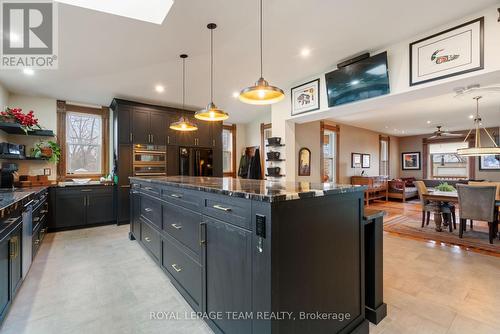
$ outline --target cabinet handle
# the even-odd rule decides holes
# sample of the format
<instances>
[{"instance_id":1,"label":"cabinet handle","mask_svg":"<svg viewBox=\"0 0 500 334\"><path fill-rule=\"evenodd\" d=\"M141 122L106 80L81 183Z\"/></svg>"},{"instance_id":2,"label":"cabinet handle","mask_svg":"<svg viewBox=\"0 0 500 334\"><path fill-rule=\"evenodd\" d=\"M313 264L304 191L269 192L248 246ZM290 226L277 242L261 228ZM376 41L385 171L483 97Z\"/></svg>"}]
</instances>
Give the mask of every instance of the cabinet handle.
<instances>
[{"instance_id":1,"label":"cabinet handle","mask_svg":"<svg viewBox=\"0 0 500 334\"><path fill-rule=\"evenodd\" d=\"M179 268L177 264L173 264L171 265L173 269L177 272L181 272L182 270L182 269L180 266Z\"/></svg>"},{"instance_id":2,"label":"cabinet handle","mask_svg":"<svg viewBox=\"0 0 500 334\"><path fill-rule=\"evenodd\" d=\"M215 147L216 146L216 142L214 138L213 140L213 146Z\"/></svg>"},{"instance_id":3,"label":"cabinet handle","mask_svg":"<svg viewBox=\"0 0 500 334\"><path fill-rule=\"evenodd\" d=\"M40 211L42 212L40 213L44 214L48 212L48 210L44 210L46 209Z\"/></svg>"},{"instance_id":4,"label":"cabinet handle","mask_svg":"<svg viewBox=\"0 0 500 334\"><path fill-rule=\"evenodd\" d=\"M145 241L149 242L152 240L148 237L143 238L145 239Z\"/></svg>"},{"instance_id":5,"label":"cabinet handle","mask_svg":"<svg viewBox=\"0 0 500 334\"><path fill-rule=\"evenodd\" d=\"M233 211L231 210L233 209L226 207L224 207L220 205L213 205L213 208L227 212Z\"/></svg>"},{"instance_id":6,"label":"cabinet handle","mask_svg":"<svg viewBox=\"0 0 500 334\"><path fill-rule=\"evenodd\" d=\"M170 144L170 136L167 136L167 144Z\"/></svg>"},{"instance_id":7,"label":"cabinet handle","mask_svg":"<svg viewBox=\"0 0 500 334\"><path fill-rule=\"evenodd\" d=\"M154 210L150 208L145 208L144 211L148 212L152 212Z\"/></svg>"},{"instance_id":8,"label":"cabinet handle","mask_svg":"<svg viewBox=\"0 0 500 334\"><path fill-rule=\"evenodd\" d=\"M120 185L120 188L130 188L131 187L130 184L128 185Z\"/></svg>"},{"instance_id":9,"label":"cabinet handle","mask_svg":"<svg viewBox=\"0 0 500 334\"><path fill-rule=\"evenodd\" d=\"M83 199L83 205L86 206L86 196L84 196Z\"/></svg>"},{"instance_id":10,"label":"cabinet handle","mask_svg":"<svg viewBox=\"0 0 500 334\"><path fill-rule=\"evenodd\" d=\"M183 196L179 194L172 194L169 196L176 198L182 198Z\"/></svg>"},{"instance_id":11,"label":"cabinet handle","mask_svg":"<svg viewBox=\"0 0 500 334\"><path fill-rule=\"evenodd\" d=\"M131 143L133 140L133 135L131 131L129 134L129 139Z\"/></svg>"},{"instance_id":12,"label":"cabinet handle","mask_svg":"<svg viewBox=\"0 0 500 334\"><path fill-rule=\"evenodd\" d=\"M151 191L154 189L150 187L144 187L144 190Z\"/></svg>"},{"instance_id":13,"label":"cabinet handle","mask_svg":"<svg viewBox=\"0 0 500 334\"><path fill-rule=\"evenodd\" d=\"M34 245L38 245L40 242L39 238L38 240L37 238L34 243L36 244Z\"/></svg>"},{"instance_id":14,"label":"cabinet handle","mask_svg":"<svg viewBox=\"0 0 500 334\"><path fill-rule=\"evenodd\" d=\"M171 224L172 227L178 230L182 229L182 225L180 225L173 223L175 224Z\"/></svg>"},{"instance_id":15,"label":"cabinet handle","mask_svg":"<svg viewBox=\"0 0 500 334\"><path fill-rule=\"evenodd\" d=\"M154 136L155 135L151 134L151 143L154 143Z\"/></svg>"},{"instance_id":16,"label":"cabinet handle","mask_svg":"<svg viewBox=\"0 0 500 334\"><path fill-rule=\"evenodd\" d=\"M9 241L10 245L9 255L10 259L14 259L16 254L16 246L15 237L14 237Z\"/></svg>"},{"instance_id":17,"label":"cabinet handle","mask_svg":"<svg viewBox=\"0 0 500 334\"><path fill-rule=\"evenodd\" d=\"M82 189L81 192L92 192L92 189Z\"/></svg>"},{"instance_id":18,"label":"cabinet handle","mask_svg":"<svg viewBox=\"0 0 500 334\"><path fill-rule=\"evenodd\" d=\"M199 224L199 242L200 246L202 246L206 244L206 242L203 231L203 226L206 226L206 224L207 223L203 222Z\"/></svg>"}]
</instances>

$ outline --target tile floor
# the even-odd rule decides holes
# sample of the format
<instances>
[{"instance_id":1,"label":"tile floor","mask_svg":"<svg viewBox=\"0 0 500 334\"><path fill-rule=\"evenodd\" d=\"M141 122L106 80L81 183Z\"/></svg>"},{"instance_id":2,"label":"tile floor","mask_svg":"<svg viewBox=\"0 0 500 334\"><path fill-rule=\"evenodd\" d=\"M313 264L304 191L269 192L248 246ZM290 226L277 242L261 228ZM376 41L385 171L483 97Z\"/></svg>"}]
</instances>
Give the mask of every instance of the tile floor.
<instances>
[{"instance_id":1,"label":"tile floor","mask_svg":"<svg viewBox=\"0 0 500 334\"><path fill-rule=\"evenodd\" d=\"M127 237L128 226L107 226L97 228L48 234L18 295L0 331L1 334L43 334L47 333L70 334L84 333L101 334L151 333L186 334L211 333L210 329L200 320L150 320L150 311L190 311L189 307L173 287L165 275L136 242L130 242ZM370 333L500 333L500 258L465 251L455 248L385 234L384 265L385 300L388 304L389 315L377 326L370 326Z\"/></svg>"}]
</instances>

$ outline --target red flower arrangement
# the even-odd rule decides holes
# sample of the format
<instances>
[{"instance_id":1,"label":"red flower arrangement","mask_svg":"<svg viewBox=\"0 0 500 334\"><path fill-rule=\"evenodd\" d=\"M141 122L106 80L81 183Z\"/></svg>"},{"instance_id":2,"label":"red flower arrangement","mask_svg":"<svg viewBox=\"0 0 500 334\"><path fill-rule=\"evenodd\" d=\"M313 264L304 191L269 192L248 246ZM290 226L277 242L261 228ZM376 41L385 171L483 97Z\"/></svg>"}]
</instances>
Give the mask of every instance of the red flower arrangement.
<instances>
[{"instance_id":1,"label":"red flower arrangement","mask_svg":"<svg viewBox=\"0 0 500 334\"><path fill-rule=\"evenodd\" d=\"M34 113L32 110L25 114L23 113L21 108L11 108L7 107L4 111L0 112L0 117L3 122L14 122L20 124L22 129L27 133L28 131L32 131L36 128L41 129L40 125L38 123L38 119L34 117Z\"/></svg>"}]
</instances>

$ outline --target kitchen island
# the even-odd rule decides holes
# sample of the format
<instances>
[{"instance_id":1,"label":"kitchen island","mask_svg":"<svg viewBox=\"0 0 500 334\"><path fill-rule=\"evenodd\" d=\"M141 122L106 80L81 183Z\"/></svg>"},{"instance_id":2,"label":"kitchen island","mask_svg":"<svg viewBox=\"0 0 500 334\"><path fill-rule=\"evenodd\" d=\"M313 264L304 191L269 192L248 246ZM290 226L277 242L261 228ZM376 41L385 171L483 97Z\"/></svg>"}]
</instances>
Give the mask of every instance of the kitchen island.
<instances>
[{"instance_id":1,"label":"kitchen island","mask_svg":"<svg viewBox=\"0 0 500 334\"><path fill-rule=\"evenodd\" d=\"M274 182L256 180L204 177L131 177L131 225L130 238L138 241L164 271L178 290L192 307L210 326L217 333L252 333L256 334L275 333L368 333L368 323L365 317L365 304L363 198L364 187L347 185Z\"/></svg>"}]
</instances>

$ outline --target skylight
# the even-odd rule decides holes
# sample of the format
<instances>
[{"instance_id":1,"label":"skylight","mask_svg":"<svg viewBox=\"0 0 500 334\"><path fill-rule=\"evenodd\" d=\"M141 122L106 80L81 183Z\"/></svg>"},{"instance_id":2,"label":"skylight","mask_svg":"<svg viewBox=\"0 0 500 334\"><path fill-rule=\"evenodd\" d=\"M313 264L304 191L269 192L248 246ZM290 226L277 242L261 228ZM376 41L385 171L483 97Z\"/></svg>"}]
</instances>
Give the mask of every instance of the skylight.
<instances>
[{"instance_id":1,"label":"skylight","mask_svg":"<svg viewBox=\"0 0 500 334\"><path fill-rule=\"evenodd\" d=\"M173 4L173 0L105 0L55 0L57 2L107 13L157 24L162 24L165 18Z\"/></svg>"}]
</instances>

